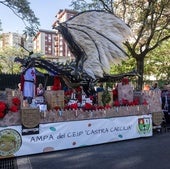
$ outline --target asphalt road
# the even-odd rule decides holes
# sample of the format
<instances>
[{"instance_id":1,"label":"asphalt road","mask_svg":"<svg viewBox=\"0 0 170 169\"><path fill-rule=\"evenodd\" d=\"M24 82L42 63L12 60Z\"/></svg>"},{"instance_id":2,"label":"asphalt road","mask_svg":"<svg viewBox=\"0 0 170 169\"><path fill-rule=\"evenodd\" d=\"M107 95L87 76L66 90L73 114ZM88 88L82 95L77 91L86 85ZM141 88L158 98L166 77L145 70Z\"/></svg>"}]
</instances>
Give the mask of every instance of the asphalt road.
<instances>
[{"instance_id":1,"label":"asphalt road","mask_svg":"<svg viewBox=\"0 0 170 169\"><path fill-rule=\"evenodd\" d=\"M154 134L152 137L135 139L122 141L92 146L86 147L67 150L57 151L57 152L41 154L22 157L17 158L18 169L170 169L170 132L163 132L162 134L158 133Z\"/></svg>"}]
</instances>

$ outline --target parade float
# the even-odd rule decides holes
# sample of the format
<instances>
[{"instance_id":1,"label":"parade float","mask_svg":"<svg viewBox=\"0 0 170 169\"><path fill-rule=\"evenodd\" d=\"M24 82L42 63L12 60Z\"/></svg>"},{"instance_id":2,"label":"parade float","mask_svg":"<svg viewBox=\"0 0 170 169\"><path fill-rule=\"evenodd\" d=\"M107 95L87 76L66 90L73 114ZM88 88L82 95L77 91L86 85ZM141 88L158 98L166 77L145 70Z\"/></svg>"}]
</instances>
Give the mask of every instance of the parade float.
<instances>
[{"instance_id":1,"label":"parade float","mask_svg":"<svg viewBox=\"0 0 170 169\"><path fill-rule=\"evenodd\" d=\"M134 72L117 75L108 75L104 70L108 69L110 62L119 62L120 58L125 57L125 53L121 46L122 41L127 38L130 29L119 19L113 15L102 11L91 11L81 13L64 23L60 24L56 27L67 41L76 57L75 63L65 64L56 63L37 57L29 57L25 59L15 59L25 66L27 71L29 65L36 67L42 68L53 74L56 80L53 86L47 86L43 96L33 98L30 104L24 98L21 90L6 89L5 91L1 91L0 96L0 158L12 157L42 153L87 146L119 141L136 138L152 136L152 113L161 110L160 91L151 91L135 92L132 84L129 80L131 76L137 76ZM97 84L102 84L108 81L116 82L116 87L113 89L106 88L103 90L93 91L93 87ZM62 85L59 85L59 79L63 79L67 87L67 91ZM105 23L106 19L114 22L107 23L107 29L106 33L101 30L106 30ZM89 27L89 22L92 23L92 28ZM93 40L92 33L96 40ZM97 24L97 31L95 29Z\"/></svg>"}]
</instances>

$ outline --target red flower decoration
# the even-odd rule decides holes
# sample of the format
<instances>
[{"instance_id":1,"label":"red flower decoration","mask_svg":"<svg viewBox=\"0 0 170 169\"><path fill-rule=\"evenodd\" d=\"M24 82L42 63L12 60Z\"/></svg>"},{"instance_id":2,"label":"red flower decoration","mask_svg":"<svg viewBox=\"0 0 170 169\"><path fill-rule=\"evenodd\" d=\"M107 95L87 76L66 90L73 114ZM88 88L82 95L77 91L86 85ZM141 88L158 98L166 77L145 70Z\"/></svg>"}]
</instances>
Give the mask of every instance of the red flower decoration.
<instances>
[{"instance_id":1,"label":"red flower decoration","mask_svg":"<svg viewBox=\"0 0 170 169\"><path fill-rule=\"evenodd\" d=\"M120 106L120 102L118 100L114 101L114 104L112 105L116 106Z\"/></svg>"},{"instance_id":2,"label":"red flower decoration","mask_svg":"<svg viewBox=\"0 0 170 169\"><path fill-rule=\"evenodd\" d=\"M6 115L5 114L4 112L0 112L0 118L2 118Z\"/></svg>"},{"instance_id":3,"label":"red flower decoration","mask_svg":"<svg viewBox=\"0 0 170 169\"><path fill-rule=\"evenodd\" d=\"M60 106L56 106L53 108L57 111L61 109Z\"/></svg>"},{"instance_id":4,"label":"red flower decoration","mask_svg":"<svg viewBox=\"0 0 170 169\"><path fill-rule=\"evenodd\" d=\"M77 92L82 92L82 88L80 86L75 89Z\"/></svg>"},{"instance_id":5,"label":"red flower decoration","mask_svg":"<svg viewBox=\"0 0 170 169\"><path fill-rule=\"evenodd\" d=\"M111 107L108 103L105 107L106 109L110 109Z\"/></svg>"},{"instance_id":6,"label":"red flower decoration","mask_svg":"<svg viewBox=\"0 0 170 169\"><path fill-rule=\"evenodd\" d=\"M129 106L135 106L134 102L132 101L133 102L129 102Z\"/></svg>"},{"instance_id":7,"label":"red flower decoration","mask_svg":"<svg viewBox=\"0 0 170 169\"><path fill-rule=\"evenodd\" d=\"M129 79L127 78L123 78L122 81L122 85L126 85L129 84Z\"/></svg>"},{"instance_id":8,"label":"red flower decoration","mask_svg":"<svg viewBox=\"0 0 170 169\"><path fill-rule=\"evenodd\" d=\"M89 103L85 103L84 107L86 111L87 110L91 110L93 107L93 105Z\"/></svg>"},{"instance_id":9,"label":"red flower decoration","mask_svg":"<svg viewBox=\"0 0 170 169\"><path fill-rule=\"evenodd\" d=\"M10 111L13 112L18 112L18 107L15 105L13 105L10 107Z\"/></svg>"},{"instance_id":10,"label":"red flower decoration","mask_svg":"<svg viewBox=\"0 0 170 169\"><path fill-rule=\"evenodd\" d=\"M135 98L133 102L134 104L135 105L139 105L139 99L137 98L136 99Z\"/></svg>"},{"instance_id":11,"label":"red flower decoration","mask_svg":"<svg viewBox=\"0 0 170 169\"><path fill-rule=\"evenodd\" d=\"M77 109L78 108L78 104L76 103L72 104L70 106L71 109Z\"/></svg>"},{"instance_id":12,"label":"red flower decoration","mask_svg":"<svg viewBox=\"0 0 170 169\"><path fill-rule=\"evenodd\" d=\"M66 106L65 105L64 110L69 110L70 108L70 106Z\"/></svg>"},{"instance_id":13,"label":"red flower decoration","mask_svg":"<svg viewBox=\"0 0 170 169\"><path fill-rule=\"evenodd\" d=\"M12 99L12 103L17 106L20 106L21 102L19 98L16 97Z\"/></svg>"},{"instance_id":14,"label":"red flower decoration","mask_svg":"<svg viewBox=\"0 0 170 169\"><path fill-rule=\"evenodd\" d=\"M0 102L0 118L3 118L5 115L7 108L7 107L6 103L2 102Z\"/></svg>"},{"instance_id":15,"label":"red flower decoration","mask_svg":"<svg viewBox=\"0 0 170 169\"><path fill-rule=\"evenodd\" d=\"M104 106L97 106L98 111L100 108L101 110L104 109Z\"/></svg>"},{"instance_id":16,"label":"red flower decoration","mask_svg":"<svg viewBox=\"0 0 170 169\"><path fill-rule=\"evenodd\" d=\"M143 105L148 105L147 101L145 99L143 102Z\"/></svg>"},{"instance_id":17,"label":"red flower decoration","mask_svg":"<svg viewBox=\"0 0 170 169\"><path fill-rule=\"evenodd\" d=\"M129 101L126 99L122 99L122 105L125 106L129 105Z\"/></svg>"},{"instance_id":18,"label":"red flower decoration","mask_svg":"<svg viewBox=\"0 0 170 169\"><path fill-rule=\"evenodd\" d=\"M7 107L5 103L4 102L0 102L0 112L4 112L5 111Z\"/></svg>"}]
</instances>

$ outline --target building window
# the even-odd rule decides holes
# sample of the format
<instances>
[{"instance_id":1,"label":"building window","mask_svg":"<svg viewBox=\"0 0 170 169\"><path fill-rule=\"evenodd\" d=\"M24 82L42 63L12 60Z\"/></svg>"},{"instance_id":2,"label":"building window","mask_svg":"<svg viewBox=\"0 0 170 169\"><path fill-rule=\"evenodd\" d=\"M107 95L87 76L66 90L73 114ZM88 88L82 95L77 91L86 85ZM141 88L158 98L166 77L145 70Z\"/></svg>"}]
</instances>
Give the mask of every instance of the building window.
<instances>
[{"instance_id":1,"label":"building window","mask_svg":"<svg viewBox=\"0 0 170 169\"><path fill-rule=\"evenodd\" d=\"M69 51L68 54L69 58L71 55L71 53Z\"/></svg>"},{"instance_id":2,"label":"building window","mask_svg":"<svg viewBox=\"0 0 170 169\"><path fill-rule=\"evenodd\" d=\"M52 38L50 34L48 36L48 42L51 42L52 40Z\"/></svg>"},{"instance_id":3,"label":"building window","mask_svg":"<svg viewBox=\"0 0 170 169\"><path fill-rule=\"evenodd\" d=\"M48 50L50 53L52 49L51 50L51 46L50 47L49 45Z\"/></svg>"},{"instance_id":4,"label":"building window","mask_svg":"<svg viewBox=\"0 0 170 169\"><path fill-rule=\"evenodd\" d=\"M61 52L60 51L59 56L63 56L63 53Z\"/></svg>"},{"instance_id":5,"label":"building window","mask_svg":"<svg viewBox=\"0 0 170 169\"><path fill-rule=\"evenodd\" d=\"M63 43L61 40L59 43L62 47Z\"/></svg>"}]
</instances>

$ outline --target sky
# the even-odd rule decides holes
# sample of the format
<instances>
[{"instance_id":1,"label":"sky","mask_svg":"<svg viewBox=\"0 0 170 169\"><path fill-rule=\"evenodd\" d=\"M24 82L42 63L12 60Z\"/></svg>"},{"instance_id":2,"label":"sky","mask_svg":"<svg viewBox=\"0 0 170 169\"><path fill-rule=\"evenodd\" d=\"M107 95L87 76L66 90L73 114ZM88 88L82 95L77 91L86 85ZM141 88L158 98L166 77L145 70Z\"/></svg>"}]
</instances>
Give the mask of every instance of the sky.
<instances>
[{"instance_id":1,"label":"sky","mask_svg":"<svg viewBox=\"0 0 170 169\"><path fill-rule=\"evenodd\" d=\"M52 25L56 20L55 15L56 17L56 15L60 9L71 9L71 7L69 5L71 4L71 0L29 0L31 9L33 10L37 18L39 18L40 26L39 28L42 29L52 30ZM2 28L4 33L11 32L23 33L23 31L25 28L25 26L20 18L19 18L7 7L1 4L0 5L0 19L2 23Z\"/></svg>"}]
</instances>

